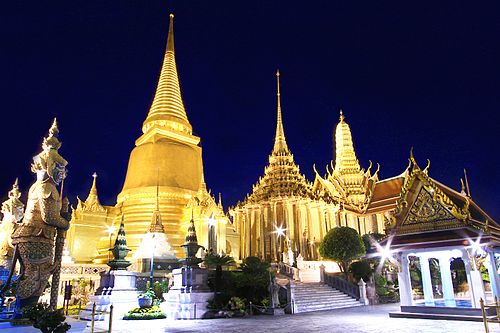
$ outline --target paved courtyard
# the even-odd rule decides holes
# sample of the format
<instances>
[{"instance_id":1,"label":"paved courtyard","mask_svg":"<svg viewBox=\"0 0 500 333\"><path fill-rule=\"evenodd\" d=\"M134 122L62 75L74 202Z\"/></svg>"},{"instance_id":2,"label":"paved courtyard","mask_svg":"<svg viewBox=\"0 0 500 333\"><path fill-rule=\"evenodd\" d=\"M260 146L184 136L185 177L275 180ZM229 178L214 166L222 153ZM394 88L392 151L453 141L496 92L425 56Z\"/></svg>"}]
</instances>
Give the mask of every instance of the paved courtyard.
<instances>
[{"instance_id":1,"label":"paved courtyard","mask_svg":"<svg viewBox=\"0 0 500 333\"><path fill-rule=\"evenodd\" d=\"M339 332L356 333L360 332L409 333L435 333L439 332L468 333L476 333L485 332L482 322L449 321L437 320L409 319L389 318L388 313L399 309L398 305L391 304L366 307L361 307L292 315L278 316L257 316L242 318L180 321L164 320L142 321L131 321L115 320L113 324L113 332L126 333L151 333L161 332L174 333L195 332L199 333L208 332L224 333L263 332L283 333L298 332ZM500 332L500 327L496 324L490 324L490 332ZM98 323L97 328L104 328L104 323ZM90 332L89 327L84 332Z\"/></svg>"}]
</instances>

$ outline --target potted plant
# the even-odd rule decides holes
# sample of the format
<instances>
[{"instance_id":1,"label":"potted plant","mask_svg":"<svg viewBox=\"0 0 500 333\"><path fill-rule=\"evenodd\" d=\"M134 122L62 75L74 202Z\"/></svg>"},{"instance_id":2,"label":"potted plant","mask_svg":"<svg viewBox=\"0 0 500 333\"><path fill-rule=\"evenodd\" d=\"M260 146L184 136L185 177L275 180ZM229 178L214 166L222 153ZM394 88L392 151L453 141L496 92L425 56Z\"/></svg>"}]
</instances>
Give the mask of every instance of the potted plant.
<instances>
[{"instance_id":1,"label":"potted plant","mask_svg":"<svg viewBox=\"0 0 500 333\"><path fill-rule=\"evenodd\" d=\"M149 288L146 291L138 296L138 303L140 308L148 308L152 306L153 304L153 300L155 296L155 295L154 291Z\"/></svg>"}]
</instances>

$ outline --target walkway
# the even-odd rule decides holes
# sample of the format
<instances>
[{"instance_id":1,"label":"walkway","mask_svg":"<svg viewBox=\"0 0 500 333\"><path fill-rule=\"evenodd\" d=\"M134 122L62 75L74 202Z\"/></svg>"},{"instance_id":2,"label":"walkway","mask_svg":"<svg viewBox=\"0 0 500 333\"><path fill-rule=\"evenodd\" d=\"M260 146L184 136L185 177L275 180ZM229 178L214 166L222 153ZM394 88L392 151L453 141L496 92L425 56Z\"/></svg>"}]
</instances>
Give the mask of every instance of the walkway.
<instances>
[{"instance_id":1,"label":"walkway","mask_svg":"<svg viewBox=\"0 0 500 333\"><path fill-rule=\"evenodd\" d=\"M215 332L220 333L269 332L277 333L304 332L373 333L377 332L392 333L438 333L450 332L457 333L484 332L483 324L479 322L449 321L413 319L388 318L388 312L399 310L399 305L390 304L366 307L349 308L327 311L280 316L257 316L242 318L181 321L164 320L142 321L131 321L115 320L113 324L113 332L126 333L182 333L191 332L204 333ZM499 324L490 324L490 333L500 332ZM96 327L104 327L104 323L99 323ZM91 332L88 328L84 332Z\"/></svg>"}]
</instances>

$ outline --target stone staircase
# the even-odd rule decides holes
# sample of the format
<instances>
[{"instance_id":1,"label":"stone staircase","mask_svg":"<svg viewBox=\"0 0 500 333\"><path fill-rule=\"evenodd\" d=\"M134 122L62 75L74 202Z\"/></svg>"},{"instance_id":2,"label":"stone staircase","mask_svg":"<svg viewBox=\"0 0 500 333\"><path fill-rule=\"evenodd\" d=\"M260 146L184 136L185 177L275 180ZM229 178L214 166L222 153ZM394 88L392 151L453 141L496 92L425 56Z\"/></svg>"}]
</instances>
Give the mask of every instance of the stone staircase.
<instances>
[{"instance_id":1,"label":"stone staircase","mask_svg":"<svg viewBox=\"0 0 500 333\"><path fill-rule=\"evenodd\" d=\"M363 304L359 301L325 284L319 283L303 283L295 282L294 291L294 303L295 313L329 310L342 308L362 306Z\"/></svg>"}]
</instances>

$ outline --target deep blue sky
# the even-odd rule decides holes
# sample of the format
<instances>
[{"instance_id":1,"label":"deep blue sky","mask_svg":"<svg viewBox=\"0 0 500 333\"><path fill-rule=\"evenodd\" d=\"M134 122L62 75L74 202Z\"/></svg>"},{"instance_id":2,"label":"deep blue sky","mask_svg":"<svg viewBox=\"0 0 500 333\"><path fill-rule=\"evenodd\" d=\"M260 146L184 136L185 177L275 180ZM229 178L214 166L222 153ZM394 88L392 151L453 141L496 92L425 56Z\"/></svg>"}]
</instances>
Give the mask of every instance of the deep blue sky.
<instances>
[{"instance_id":1,"label":"deep blue sky","mask_svg":"<svg viewBox=\"0 0 500 333\"><path fill-rule=\"evenodd\" d=\"M182 92L188 116L195 132L202 140L206 180L213 193L222 192L225 207L242 199L262 173L272 146L275 127L275 69L281 70L285 134L296 161L309 179L313 179L313 162L321 171L332 158L332 132L338 120L338 109L343 108L352 131L356 150L362 166L367 166L369 159L382 164L380 177L391 177L404 171L411 146L423 166L427 158L431 159L430 175L457 190L465 166L468 170L473 198L496 219L500 220L499 110L500 106L500 5L482 2L448 1L413 2L302 1L293 4L289 1L101 1L20 1L15 5L2 4L0 11L0 77L2 153L0 157L0 196L5 197L16 175L25 194L33 179L29 168L32 156L36 154L54 116L59 118L63 146L60 152L71 164L66 186L71 200L77 195L86 198L91 182L91 174L97 170L99 194L103 203L113 205L123 183L129 156L151 104L164 53L170 12L175 14L175 47Z\"/></svg>"}]
</instances>

